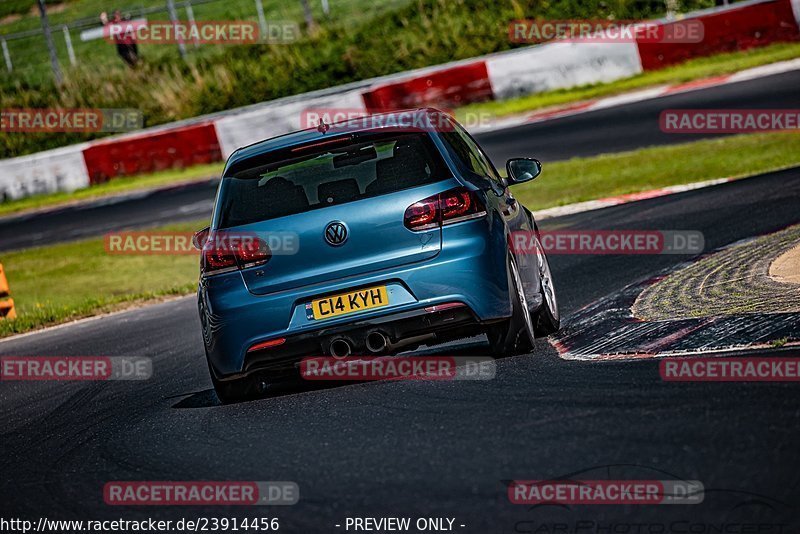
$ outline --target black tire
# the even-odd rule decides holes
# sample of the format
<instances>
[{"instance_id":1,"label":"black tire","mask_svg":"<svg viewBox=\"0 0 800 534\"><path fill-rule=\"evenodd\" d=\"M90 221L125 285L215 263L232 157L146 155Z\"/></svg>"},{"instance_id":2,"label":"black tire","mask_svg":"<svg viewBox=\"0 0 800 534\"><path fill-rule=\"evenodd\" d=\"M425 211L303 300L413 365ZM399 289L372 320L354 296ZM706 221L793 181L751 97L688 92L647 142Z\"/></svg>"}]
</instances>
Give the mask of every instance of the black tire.
<instances>
[{"instance_id":1,"label":"black tire","mask_svg":"<svg viewBox=\"0 0 800 534\"><path fill-rule=\"evenodd\" d=\"M247 401L258 398L263 392L263 381L257 377L247 377L230 380L221 380L217 379L209 362L209 371L214 389L217 396L222 404L228 404Z\"/></svg>"},{"instance_id":2,"label":"black tire","mask_svg":"<svg viewBox=\"0 0 800 534\"><path fill-rule=\"evenodd\" d=\"M521 281L515 260L509 255L507 259L507 272L509 288L509 296L512 306L512 316L508 319L489 327L487 333L491 351L494 356L504 356L527 353L532 349L534 332L533 327L533 322L530 312L526 309L527 303L520 287Z\"/></svg>"},{"instance_id":3,"label":"black tire","mask_svg":"<svg viewBox=\"0 0 800 534\"><path fill-rule=\"evenodd\" d=\"M537 252L540 280L540 289L542 297L542 303L538 310L533 314L533 319L534 333L536 338L546 337L556 332L560 329L560 314L558 309L558 305L548 260L544 251L537 238Z\"/></svg>"},{"instance_id":4,"label":"black tire","mask_svg":"<svg viewBox=\"0 0 800 534\"><path fill-rule=\"evenodd\" d=\"M553 316L553 313L544 301L540 308L534 315L534 329L536 338L541 338L546 337L555 333L560 329L560 319Z\"/></svg>"},{"instance_id":5,"label":"black tire","mask_svg":"<svg viewBox=\"0 0 800 534\"><path fill-rule=\"evenodd\" d=\"M218 398L222 404L226 404L247 401L258 397L263 390L263 384L261 380L253 377L248 377L230 380L222 380L218 379L213 368L208 358L208 347L211 342L212 330L208 322L203 299L199 299L198 306L203 338L204 346L209 373L215 391Z\"/></svg>"}]
</instances>

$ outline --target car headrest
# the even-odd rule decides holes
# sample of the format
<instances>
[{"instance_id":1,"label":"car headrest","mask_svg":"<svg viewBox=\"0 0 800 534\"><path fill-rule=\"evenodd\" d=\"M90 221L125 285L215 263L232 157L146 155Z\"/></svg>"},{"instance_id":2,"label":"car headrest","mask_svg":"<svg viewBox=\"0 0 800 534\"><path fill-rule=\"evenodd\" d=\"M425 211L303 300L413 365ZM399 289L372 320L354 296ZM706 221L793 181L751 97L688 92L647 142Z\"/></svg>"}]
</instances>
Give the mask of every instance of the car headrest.
<instances>
[{"instance_id":1,"label":"car headrest","mask_svg":"<svg viewBox=\"0 0 800 534\"><path fill-rule=\"evenodd\" d=\"M376 163L376 179L366 189L367 194L380 194L422 184L428 181L430 177L430 169L426 159L426 153L420 141L414 138L408 142L402 143L398 142L393 149L393 157L380 160Z\"/></svg>"},{"instance_id":2,"label":"car headrest","mask_svg":"<svg viewBox=\"0 0 800 534\"><path fill-rule=\"evenodd\" d=\"M356 179L345 179L337 181L324 183L318 186L318 202L323 205L337 204L354 200L360 197L360 190Z\"/></svg>"},{"instance_id":3,"label":"car headrest","mask_svg":"<svg viewBox=\"0 0 800 534\"><path fill-rule=\"evenodd\" d=\"M249 195L242 200L248 201L247 210L253 210L256 214L269 213L271 217L277 217L298 212L305 211L310 204L302 186L297 186L292 182L281 176L275 176L267 181L263 187L257 189L254 195Z\"/></svg>"}]
</instances>

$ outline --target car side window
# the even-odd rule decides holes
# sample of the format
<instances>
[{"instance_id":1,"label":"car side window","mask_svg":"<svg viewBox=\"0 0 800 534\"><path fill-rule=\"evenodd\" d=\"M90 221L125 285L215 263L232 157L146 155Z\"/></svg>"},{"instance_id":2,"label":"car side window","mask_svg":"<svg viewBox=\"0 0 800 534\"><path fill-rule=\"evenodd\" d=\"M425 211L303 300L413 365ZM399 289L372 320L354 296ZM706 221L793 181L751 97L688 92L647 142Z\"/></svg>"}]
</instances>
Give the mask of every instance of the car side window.
<instances>
[{"instance_id":1,"label":"car side window","mask_svg":"<svg viewBox=\"0 0 800 534\"><path fill-rule=\"evenodd\" d=\"M485 175L485 171L480 164L480 162L471 151L469 146L455 128L450 131L442 132L442 137L444 137L450 147L461 162L470 170L474 173L480 176Z\"/></svg>"},{"instance_id":2,"label":"car side window","mask_svg":"<svg viewBox=\"0 0 800 534\"><path fill-rule=\"evenodd\" d=\"M505 187L498 173L487 157L482 151L477 144L462 127L453 121L451 121L452 129L441 134L445 139L447 143L456 154L461 162L477 175L488 178L497 184L501 189Z\"/></svg>"},{"instance_id":3,"label":"car side window","mask_svg":"<svg viewBox=\"0 0 800 534\"><path fill-rule=\"evenodd\" d=\"M456 125L456 130L467 146L472 156L473 161L476 161L481 170L480 174L489 178L501 185L500 177L492 164L477 144L472 138L460 125Z\"/></svg>"}]
</instances>

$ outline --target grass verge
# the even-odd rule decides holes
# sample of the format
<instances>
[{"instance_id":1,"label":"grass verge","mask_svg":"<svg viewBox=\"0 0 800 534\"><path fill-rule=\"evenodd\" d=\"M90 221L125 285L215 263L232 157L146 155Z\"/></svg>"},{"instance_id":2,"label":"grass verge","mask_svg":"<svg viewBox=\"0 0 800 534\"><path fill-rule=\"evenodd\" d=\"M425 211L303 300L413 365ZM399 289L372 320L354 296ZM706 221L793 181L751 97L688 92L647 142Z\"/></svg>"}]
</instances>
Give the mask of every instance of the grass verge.
<instances>
[{"instance_id":1,"label":"grass verge","mask_svg":"<svg viewBox=\"0 0 800 534\"><path fill-rule=\"evenodd\" d=\"M733 73L750 68L800 57L800 43L779 43L764 47L694 59L681 64L656 71L652 71L613 82L540 93L507 100L472 104L459 108L456 112L456 117L462 118L471 113L489 113L496 116L504 116L606 96L610 96L658 85L681 83Z\"/></svg>"},{"instance_id":2,"label":"grass verge","mask_svg":"<svg viewBox=\"0 0 800 534\"><path fill-rule=\"evenodd\" d=\"M545 165L542 176L531 183L514 187L514 195L529 208L533 210L682 184L719 178L749 176L800 164L800 134L793 132L746 134L669 146L649 148L627 152L574 159Z\"/></svg>"},{"instance_id":3,"label":"grass verge","mask_svg":"<svg viewBox=\"0 0 800 534\"><path fill-rule=\"evenodd\" d=\"M198 269L198 256L123 256L106 254L102 237L2 254L0 260L4 265L15 301L19 318L12 321L0 321L0 338L6 336L171 296L194 292ZM532 183L514 187L515 196L532 210L666 186L724 177L752 175L793 165L800 165L800 133L770 133L734 136L665 147L643 149L624 153L571 160L547 165L542 176ZM193 231L205 225L206 221L166 226L164 231Z\"/></svg>"},{"instance_id":4,"label":"grass verge","mask_svg":"<svg viewBox=\"0 0 800 534\"><path fill-rule=\"evenodd\" d=\"M4 266L19 317L14 320L0 320L0 338L6 336L132 306L140 303L193 292L196 288L199 260L197 255L107 255L103 237L5 253L0 258ZM207 221L166 226L165 231L194 231L206 225Z\"/></svg>"}]
</instances>

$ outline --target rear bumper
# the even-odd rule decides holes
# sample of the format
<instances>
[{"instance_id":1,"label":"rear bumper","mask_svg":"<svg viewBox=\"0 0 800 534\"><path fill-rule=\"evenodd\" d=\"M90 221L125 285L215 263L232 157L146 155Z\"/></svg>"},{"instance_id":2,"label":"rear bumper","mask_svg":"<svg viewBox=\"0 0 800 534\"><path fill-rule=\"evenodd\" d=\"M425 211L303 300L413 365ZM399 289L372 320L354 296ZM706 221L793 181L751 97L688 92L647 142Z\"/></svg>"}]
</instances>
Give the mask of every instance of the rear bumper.
<instances>
[{"instance_id":1,"label":"rear bumper","mask_svg":"<svg viewBox=\"0 0 800 534\"><path fill-rule=\"evenodd\" d=\"M353 348L353 355L370 355L364 342L369 332L379 331L393 341L405 340L404 350L412 348L416 345L427 342L441 342L473 335L478 321L470 309L464 306L440 311L417 310L357 321L347 324L317 330L287 337L285 342L278 346L246 353L242 371L219 379L234 379L257 373L268 373L271 377L295 374L302 357L326 355L328 348L333 340L346 339Z\"/></svg>"},{"instance_id":2,"label":"rear bumper","mask_svg":"<svg viewBox=\"0 0 800 534\"><path fill-rule=\"evenodd\" d=\"M509 317L511 312L506 271L506 243L504 235L496 235L479 225L490 225L485 219L450 226L441 251L435 258L401 267L260 296L248 292L239 272L201 279L198 298L206 352L214 374L220 379L231 378L259 370L275 370L291 367L301 356L318 356L326 354L330 341L337 336L351 337L354 351L364 349L363 340L366 332L379 328L393 341L410 337L436 334L436 341L459 333L465 326L473 334L477 334L475 326L491 323ZM297 311L313 298L380 284L392 284L403 289L411 297L386 307L319 321L297 322ZM287 339L282 345L261 351L247 352L252 346L277 338ZM456 302L465 305L442 312L425 310L433 306Z\"/></svg>"}]
</instances>

